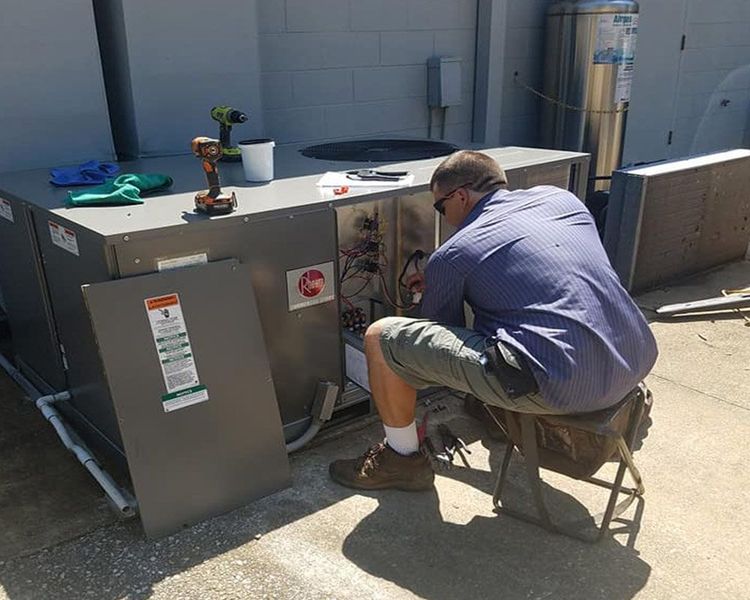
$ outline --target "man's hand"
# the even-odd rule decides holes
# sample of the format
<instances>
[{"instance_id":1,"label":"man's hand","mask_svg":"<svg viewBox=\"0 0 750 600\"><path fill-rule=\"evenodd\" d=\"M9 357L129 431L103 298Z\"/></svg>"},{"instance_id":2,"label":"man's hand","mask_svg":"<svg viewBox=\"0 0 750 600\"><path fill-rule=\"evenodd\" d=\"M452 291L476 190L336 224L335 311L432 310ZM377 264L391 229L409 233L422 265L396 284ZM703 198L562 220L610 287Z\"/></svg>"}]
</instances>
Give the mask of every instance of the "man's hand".
<instances>
[{"instance_id":1,"label":"man's hand","mask_svg":"<svg viewBox=\"0 0 750 600\"><path fill-rule=\"evenodd\" d=\"M416 272L408 276L406 280L406 286L409 291L413 293L423 293L425 289L425 277L423 272Z\"/></svg>"}]
</instances>

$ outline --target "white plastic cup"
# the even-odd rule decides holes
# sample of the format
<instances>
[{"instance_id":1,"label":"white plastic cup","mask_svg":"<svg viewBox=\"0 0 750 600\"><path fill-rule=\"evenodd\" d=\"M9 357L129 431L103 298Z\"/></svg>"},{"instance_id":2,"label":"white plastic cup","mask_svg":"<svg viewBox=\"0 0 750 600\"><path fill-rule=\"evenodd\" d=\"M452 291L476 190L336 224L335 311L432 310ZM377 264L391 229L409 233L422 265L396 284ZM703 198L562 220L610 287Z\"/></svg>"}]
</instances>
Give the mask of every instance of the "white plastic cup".
<instances>
[{"instance_id":1,"label":"white plastic cup","mask_svg":"<svg viewBox=\"0 0 750 600\"><path fill-rule=\"evenodd\" d=\"M273 180L274 176L274 162L273 149L276 143L271 139L250 139L237 142L240 150L243 168L246 181L253 182L265 182Z\"/></svg>"}]
</instances>

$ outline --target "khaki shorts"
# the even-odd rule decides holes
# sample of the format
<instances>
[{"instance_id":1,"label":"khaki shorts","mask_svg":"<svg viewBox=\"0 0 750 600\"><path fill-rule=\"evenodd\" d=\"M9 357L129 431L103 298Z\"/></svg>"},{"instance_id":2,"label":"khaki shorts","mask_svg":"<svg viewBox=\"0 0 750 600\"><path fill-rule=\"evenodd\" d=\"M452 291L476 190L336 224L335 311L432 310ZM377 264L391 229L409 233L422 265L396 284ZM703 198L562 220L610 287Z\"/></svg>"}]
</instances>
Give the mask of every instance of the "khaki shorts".
<instances>
[{"instance_id":1,"label":"khaki shorts","mask_svg":"<svg viewBox=\"0 0 750 600\"><path fill-rule=\"evenodd\" d=\"M497 376L486 372L480 358L486 347L487 337L471 329L441 325L433 321L400 317L388 317L378 322L382 325L380 341L385 360L391 369L407 383L416 389L440 386L471 394L483 402L513 411L540 414L554 414L560 412L547 405L538 392L511 399L505 392Z\"/></svg>"}]
</instances>

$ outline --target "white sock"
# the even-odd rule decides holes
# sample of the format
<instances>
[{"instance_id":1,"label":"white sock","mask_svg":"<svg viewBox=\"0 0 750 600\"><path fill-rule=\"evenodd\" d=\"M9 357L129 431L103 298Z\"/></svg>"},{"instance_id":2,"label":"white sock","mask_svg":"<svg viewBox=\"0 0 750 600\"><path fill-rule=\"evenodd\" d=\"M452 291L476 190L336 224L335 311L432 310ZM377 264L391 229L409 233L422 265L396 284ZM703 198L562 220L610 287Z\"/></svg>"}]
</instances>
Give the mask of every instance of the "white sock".
<instances>
[{"instance_id":1,"label":"white sock","mask_svg":"<svg viewBox=\"0 0 750 600\"><path fill-rule=\"evenodd\" d=\"M386 437L385 441L389 447L399 454L404 455L409 455L417 452L419 448L419 444L416 423L412 422L411 424L404 427L391 427L384 425Z\"/></svg>"}]
</instances>

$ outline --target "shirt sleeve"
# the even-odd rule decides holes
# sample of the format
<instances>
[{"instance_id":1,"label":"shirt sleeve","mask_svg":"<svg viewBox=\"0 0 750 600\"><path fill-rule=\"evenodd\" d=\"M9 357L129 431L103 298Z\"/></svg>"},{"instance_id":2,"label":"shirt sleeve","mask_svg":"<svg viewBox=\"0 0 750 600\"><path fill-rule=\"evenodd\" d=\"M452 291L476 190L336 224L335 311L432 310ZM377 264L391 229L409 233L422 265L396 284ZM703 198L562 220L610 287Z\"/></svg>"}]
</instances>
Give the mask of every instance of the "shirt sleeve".
<instances>
[{"instance_id":1,"label":"shirt sleeve","mask_svg":"<svg viewBox=\"0 0 750 600\"><path fill-rule=\"evenodd\" d=\"M421 317L447 325L465 327L464 298L464 279L458 271L440 256L436 256L428 263L425 273L425 289L421 309Z\"/></svg>"}]
</instances>

